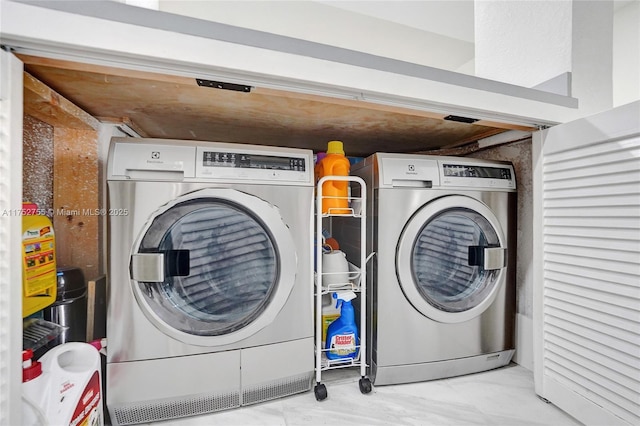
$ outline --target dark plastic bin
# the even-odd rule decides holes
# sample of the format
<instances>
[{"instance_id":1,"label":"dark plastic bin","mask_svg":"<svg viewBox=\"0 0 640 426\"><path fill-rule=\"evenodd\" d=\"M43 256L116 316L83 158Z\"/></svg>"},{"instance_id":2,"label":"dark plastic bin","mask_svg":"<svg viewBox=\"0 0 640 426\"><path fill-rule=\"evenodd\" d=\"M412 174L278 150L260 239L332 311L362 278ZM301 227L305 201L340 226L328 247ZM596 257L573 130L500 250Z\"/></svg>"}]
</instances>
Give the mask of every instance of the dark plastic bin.
<instances>
[{"instance_id":1,"label":"dark plastic bin","mask_svg":"<svg viewBox=\"0 0 640 426\"><path fill-rule=\"evenodd\" d=\"M51 305L43 310L44 319L60 325L66 328L56 339L50 342L48 346L51 347L68 342L85 342L87 334L87 285L82 270L75 267L62 267L57 269L57 294L56 301Z\"/></svg>"}]
</instances>

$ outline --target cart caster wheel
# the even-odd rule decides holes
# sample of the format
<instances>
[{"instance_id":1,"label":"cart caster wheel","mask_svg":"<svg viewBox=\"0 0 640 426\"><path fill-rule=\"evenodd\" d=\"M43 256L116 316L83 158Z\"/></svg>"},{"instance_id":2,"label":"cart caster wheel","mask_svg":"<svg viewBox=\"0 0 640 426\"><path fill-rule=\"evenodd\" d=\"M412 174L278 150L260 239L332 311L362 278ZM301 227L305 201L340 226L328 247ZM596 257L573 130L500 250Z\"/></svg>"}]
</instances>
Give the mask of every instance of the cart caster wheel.
<instances>
[{"instance_id":1,"label":"cart caster wheel","mask_svg":"<svg viewBox=\"0 0 640 426\"><path fill-rule=\"evenodd\" d=\"M371 392L372 388L372 385L369 378L362 377L359 381L359 387L362 394L366 394Z\"/></svg>"},{"instance_id":2,"label":"cart caster wheel","mask_svg":"<svg viewBox=\"0 0 640 426\"><path fill-rule=\"evenodd\" d=\"M327 390L325 385L323 384L317 384L314 389L314 391L315 397L317 401L321 401L327 398Z\"/></svg>"}]
</instances>

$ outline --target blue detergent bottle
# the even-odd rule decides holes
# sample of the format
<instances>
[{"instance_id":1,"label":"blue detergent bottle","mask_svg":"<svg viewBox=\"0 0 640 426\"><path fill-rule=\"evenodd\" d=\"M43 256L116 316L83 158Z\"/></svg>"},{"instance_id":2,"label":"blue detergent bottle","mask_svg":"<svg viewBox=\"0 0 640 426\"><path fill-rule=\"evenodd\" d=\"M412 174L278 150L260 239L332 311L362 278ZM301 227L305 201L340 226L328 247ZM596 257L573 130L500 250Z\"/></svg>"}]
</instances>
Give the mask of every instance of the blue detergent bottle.
<instances>
[{"instance_id":1,"label":"blue detergent bottle","mask_svg":"<svg viewBox=\"0 0 640 426\"><path fill-rule=\"evenodd\" d=\"M351 302L357 295L351 291L345 291L343 292L337 292L333 293L333 298L337 299L336 307L340 307L341 311L340 316L328 326L325 346L327 358L331 360L344 359L356 359L358 355L358 330L355 321L354 309Z\"/></svg>"}]
</instances>

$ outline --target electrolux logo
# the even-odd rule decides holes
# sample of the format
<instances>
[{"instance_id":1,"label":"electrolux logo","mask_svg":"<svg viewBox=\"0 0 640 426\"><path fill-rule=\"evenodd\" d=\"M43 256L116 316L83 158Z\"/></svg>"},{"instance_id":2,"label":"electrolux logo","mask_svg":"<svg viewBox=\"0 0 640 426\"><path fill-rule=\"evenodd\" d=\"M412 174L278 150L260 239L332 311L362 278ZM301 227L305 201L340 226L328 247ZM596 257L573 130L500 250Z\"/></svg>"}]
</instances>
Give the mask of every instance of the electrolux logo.
<instances>
[{"instance_id":1,"label":"electrolux logo","mask_svg":"<svg viewBox=\"0 0 640 426\"><path fill-rule=\"evenodd\" d=\"M160 152L158 151L152 151L151 154L151 159L146 161L148 162L146 163L155 163L160 164L164 163L160 160Z\"/></svg>"},{"instance_id":2,"label":"electrolux logo","mask_svg":"<svg viewBox=\"0 0 640 426\"><path fill-rule=\"evenodd\" d=\"M407 172L405 173L412 175L417 175L416 166L413 164L408 164L407 167Z\"/></svg>"}]
</instances>

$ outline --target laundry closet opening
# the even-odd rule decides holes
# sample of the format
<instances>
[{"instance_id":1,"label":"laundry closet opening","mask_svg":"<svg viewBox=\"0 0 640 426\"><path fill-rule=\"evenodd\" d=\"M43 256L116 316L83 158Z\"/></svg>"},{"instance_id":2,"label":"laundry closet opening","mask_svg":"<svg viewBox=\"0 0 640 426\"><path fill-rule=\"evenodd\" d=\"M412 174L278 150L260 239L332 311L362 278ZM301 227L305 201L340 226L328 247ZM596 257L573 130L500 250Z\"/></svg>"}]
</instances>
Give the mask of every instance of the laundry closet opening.
<instances>
[{"instance_id":1,"label":"laundry closet opening","mask_svg":"<svg viewBox=\"0 0 640 426\"><path fill-rule=\"evenodd\" d=\"M295 82L291 82L291 90L264 86L237 78L215 79L207 75L142 71L132 65L115 66L43 57L17 53L24 66L24 198L51 212L59 247L58 264L81 267L87 280L98 279L106 274L106 215L106 199L105 168L108 142L112 135L197 141L210 141L311 149L315 152L324 151L328 140L342 140L348 156L364 157L376 152L419 153L466 156L479 150L479 141L493 136L500 138L500 143L526 139L535 127L506 119L500 122L475 114L452 110L437 111L376 103L359 99L357 92L348 98L296 90ZM529 142L525 141L524 151L529 152ZM521 171L516 163L516 174Z\"/></svg>"}]
</instances>

